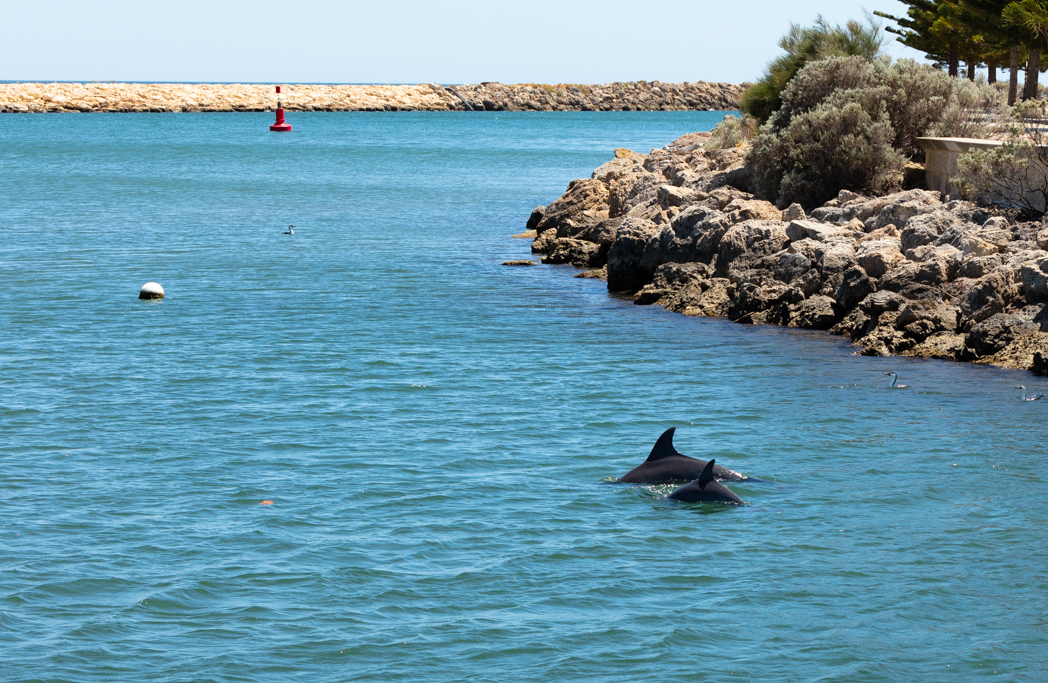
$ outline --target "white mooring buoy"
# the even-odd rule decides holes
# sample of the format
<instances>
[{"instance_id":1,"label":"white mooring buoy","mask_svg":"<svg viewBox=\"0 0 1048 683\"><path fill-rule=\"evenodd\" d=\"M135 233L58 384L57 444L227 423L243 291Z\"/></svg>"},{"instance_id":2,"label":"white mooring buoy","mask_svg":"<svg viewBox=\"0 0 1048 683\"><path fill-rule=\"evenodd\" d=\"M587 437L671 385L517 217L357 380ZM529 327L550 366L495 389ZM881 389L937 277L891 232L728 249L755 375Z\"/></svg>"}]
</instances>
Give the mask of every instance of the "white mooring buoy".
<instances>
[{"instance_id":1,"label":"white mooring buoy","mask_svg":"<svg viewBox=\"0 0 1048 683\"><path fill-rule=\"evenodd\" d=\"M159 283L153 282L148 282L141 287L139 294L139 299L160 299L164 298L165 294L163 287Z\"/></svg>"}]
</instances>

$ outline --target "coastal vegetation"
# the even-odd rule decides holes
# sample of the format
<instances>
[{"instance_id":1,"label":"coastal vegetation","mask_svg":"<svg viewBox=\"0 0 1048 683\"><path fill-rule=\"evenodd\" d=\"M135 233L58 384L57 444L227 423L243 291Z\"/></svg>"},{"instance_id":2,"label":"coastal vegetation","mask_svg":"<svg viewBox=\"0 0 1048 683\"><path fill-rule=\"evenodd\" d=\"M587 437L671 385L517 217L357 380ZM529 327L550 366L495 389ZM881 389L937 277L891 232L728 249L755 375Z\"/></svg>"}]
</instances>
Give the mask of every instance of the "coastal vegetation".
<instances>
[{"instance_id":1,"label":"coastal vegetation","mask_svg":"<svg viewBox=\"0 0 1048 683\"><path fill-rule=\"evenodd\" d=\"M803 27L797 24L791 24L789 31L779 40L778 45L786 53L770 63L761 79L745 91L740 102L740 110L764 124L782 104L781 93L802 68L810 63L831 57L856 56L871 60L879 54L885 41L879 26L868 18L866 23L851 20L844 27L831 25L820 16L812 27Z\"/></svg>"},{"instance_id":2,"label":"coastal vegetation","mask_svg":"<svg viewBox=\"0 0 1048 683\"><path fill-rule=\"evenodd\" d=\"M871 48L862 54L841 54L838 48L814 49L859 34L820 22L808 30L793 26L784 41L788 56L773 63L765 79L744 94L742 117L728 116L711 132L688 135L645 156L623 149L586 179L573 181L558 200L534 212L528 226L536 232L532 249L550 264L569 263L589 270L586 276L606 279L608 290L630 296L639 305L657 304L686 315L724 317L737 321L824 330L849 337L868 355L900 354L993 364L1048 373L1048 231L1038 219L1048 201L1048 175L1037 162L1044 149L1044 102L1032 98L1012 108L1002 86L952 75L939 67L878 55L878 27L861 42ZM924 189L924 152L917 138L928 136L997 138L1005 143L962 159L958 181L969 201ZM752 103L770 104L766 121Z\"/></svg>"},{"instance_id":3,"label":"coastal vegetation","mask_svg":"<svg viewBox=\"0 0 1048 683\"><path fill-rule=\"evenodd\" d=\"M1007 65L1009 72L1008 105L1014 104L1018 96L1018 71L1025 70L1023 99L1038 97L1038 76L1048 65L1041 65L1041 52L1048 44L1048 5L1042 0L899 0L908 7L905 17L900 17L880 12L874 14L894 21L898 26L886 29L898 35L900 42L923 53L951 76L959 76L961 59L965 62L964 75L974 82L978 67L986 66L988 83L996 83L998 67Z\"/></svg>"},{"instance_id":4,"label":"coastal vegetation","mask_svg":"<svg viewBox=\"0 0 1048 683\"><path fill-rule=\"evenodd\" d=\"M900 188L903 170L908 160L923 161L923 152L916 139L922 135L977 137L989 131L982 112L999 109L1001 97L993 86L958 81L937 69L908 60L869 60L859 57L832 57L806 65L783 90L781 106L758 133L746 158L753 168L753 185L757 195L783 206L796 202L809 207L820 205L844 190L880 194Z\"/></svg>"}]
</instances>

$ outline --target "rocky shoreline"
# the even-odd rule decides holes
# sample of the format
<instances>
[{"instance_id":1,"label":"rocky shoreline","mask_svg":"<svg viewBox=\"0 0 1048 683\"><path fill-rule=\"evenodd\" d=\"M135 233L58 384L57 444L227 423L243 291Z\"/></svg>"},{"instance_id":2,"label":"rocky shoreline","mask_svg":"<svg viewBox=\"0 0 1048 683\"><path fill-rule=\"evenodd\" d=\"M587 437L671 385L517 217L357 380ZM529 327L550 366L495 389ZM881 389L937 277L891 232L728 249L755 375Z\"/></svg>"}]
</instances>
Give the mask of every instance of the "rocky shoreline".
<instances>
[{"instance_id":1,"label":"rocky shoreline","mask_svg":"<svg viewBox=\"0 0 1048 683\"><path fill-rule=\"evenodd\" d=\"M492 82L475 85L446 86L435 84L406 85L283 85L282 103L286 109L302 111L583 111L735 110L745 85L700 82L674 84L641 81L600 85L544 84L506 85ZM214 84L66 83L0 83L0 113L83 112L177 112L266 111L274 108L276 100L273 85Z\"/></svg>"},{"instance_id":2,"label":"rocky shoreline","mask_svg":"<svg viewBox=\"0 0 1048 683\"><path fill-rule=\"evenodd\" d=\"M771 324L828 331L849 336L865 355L902 355L984 363L1048 374L1048 229L1040 222L1031 222L962 201L942 201L938 192L915 188L875 198L847 192L808 213L797 203L783 210L750 194L743 148L707 149L710 133L695 133L645 155L623 149L586 179L572 181L563 196L532 213L523 236L534 237L532 248L548 264L571 264L588 270L579 276L607 279L609 291L629 294L637 305L657 304L685 315L723 317L746 324Z\"/></svg>"}]
</instances>

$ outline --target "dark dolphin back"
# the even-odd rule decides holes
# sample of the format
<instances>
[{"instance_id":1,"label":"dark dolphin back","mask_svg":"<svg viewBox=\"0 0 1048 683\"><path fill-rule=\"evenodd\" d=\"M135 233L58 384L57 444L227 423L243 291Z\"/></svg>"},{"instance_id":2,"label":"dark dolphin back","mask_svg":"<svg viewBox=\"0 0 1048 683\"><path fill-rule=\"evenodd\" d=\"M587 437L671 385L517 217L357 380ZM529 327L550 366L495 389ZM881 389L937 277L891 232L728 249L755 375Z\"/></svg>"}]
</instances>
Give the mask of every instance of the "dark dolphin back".
<instances>
[{"instance_id":1,"label":"dark dolphin back","mask_svg":"<svg viewBox=\"0 0 1048 683\"><path fill-rule=\"evenodd\" d=\"M718 482L714 477L714 460L710 460L704 469L699 478L671 493L667 498L684 502L716 502L743 505L747 504L732 491Z\"/></svg>"},{"instance_id":2,"label":"dark dolphin back","mask_svg":"<svg viewBox=\"0 0 1048 683\"><path fill-rule=\"evenodd\" d=\"M645 462L654 462L669 457L682 455L673 447L673 438L675 431L675 427L671 427L664 432L658 439Z\"/></svg>"},{"instance_id":3,"label":"dark dolphin back","mask_svg":"<svg viewBox=\"0 0 1048 683\"><path fill-rule=\"evenodd\" d=\"M672 444L675 428L671 427L660 436L644 462L620 478L621 482L653 485L683 481L688 482L697 480L710 463L679 453ZM712 474L716 479L733 480L742 480L746 478L738 473L718 465L712 470Z\"/></svg>"},{"instance_id":4,"label":"dark dolphin back","mask_svg":"<svg viewBox=\"0 0 1048 683\"><path fill-rule=\"evenodd\" d=\"M715 479L714 475L715 459L710 459L701 473L698 479L698 484L700 489L704 489L709 483Z\"/></svg>"}]
</instances>

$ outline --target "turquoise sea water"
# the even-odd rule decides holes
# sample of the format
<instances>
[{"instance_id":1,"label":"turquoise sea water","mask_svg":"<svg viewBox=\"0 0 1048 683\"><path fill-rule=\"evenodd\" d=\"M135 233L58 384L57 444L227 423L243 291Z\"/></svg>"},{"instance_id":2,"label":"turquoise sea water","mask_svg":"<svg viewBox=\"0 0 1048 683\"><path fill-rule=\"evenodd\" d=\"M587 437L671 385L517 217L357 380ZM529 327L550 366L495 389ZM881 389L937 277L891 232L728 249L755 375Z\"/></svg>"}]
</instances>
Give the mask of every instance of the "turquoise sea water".
<instances>
[{"instance_id":1,"label":"turquoise sea water","mask_svg":"<svg viewBox=\"0 0 1048 683\"><path fill-rule=\"evenodd\" d=\"M270 114L6 115L0 140L0 681L714 681L1048 680L1048 488L1045 472L1048 402L1021 403L1015 384L1045 385L1025 373L941 362L858 357L844 341L824 334L690 318L617 299L570 267L506 268L502 260L530 257L528 240L513 240L534 205L548 202L623 146L643 151L716 123L720 113L292 114L293 134L269 134ZM609 482L644 460L657 435L675 425L677 447L761 479L732 486L751 507L687 506L663 500L670 487L628 487ZM165 301L139 302L138 287L153 279L166 287ZM889 369L912 389L885 389Z\"/></svg>"}]
</instances>

